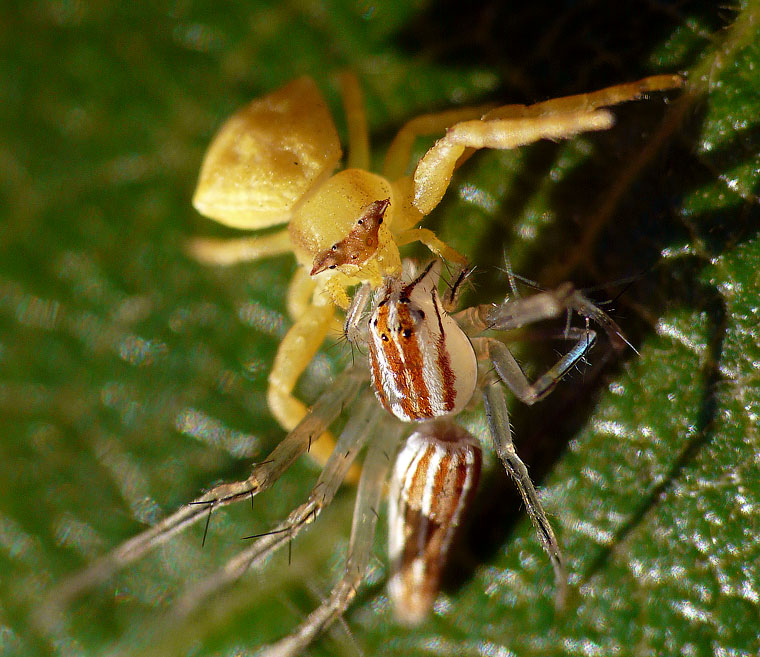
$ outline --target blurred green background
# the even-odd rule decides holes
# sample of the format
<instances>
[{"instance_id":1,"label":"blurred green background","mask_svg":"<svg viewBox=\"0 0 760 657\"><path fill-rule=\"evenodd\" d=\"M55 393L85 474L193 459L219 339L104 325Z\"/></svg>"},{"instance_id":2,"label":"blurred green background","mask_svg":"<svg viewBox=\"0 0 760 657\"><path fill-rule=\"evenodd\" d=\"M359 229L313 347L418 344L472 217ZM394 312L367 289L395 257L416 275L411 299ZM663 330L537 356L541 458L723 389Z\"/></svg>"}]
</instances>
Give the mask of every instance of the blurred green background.
<instances>
[{"instance_id":1,"label":"blurred green background","mask_svg":"<svg viewBox=\"0 0 760 657\"><path fill-rule=\"evenodd\" d=\"M232 234L197 215L189 203L203 151L224 118L244 102L304 73L315 77L344 132L335 74L345 68L356 71L365 90L374 146L380 154L402 122L418 113L477 101L532 102L664 72L688 72L692 91L655 97L614 110L619 123L608 133L506 153L480 153L460 171L444 203L426 223L479 266L468 302L494 301L505 291L504 253L517 272L547 287L565 278L593 289L638 350L615 358L603 346L539 408L513 408L518 447L537 478L568 558L573 589L565 615L553 613L551 571L507 479L492 459L444 591L430 620L413 631L394 624L385 591L385 546L379 536L370 579L344 620L313 646L313 655L424 655L754 655L760 651L760 390L760 214L757 197L760 174L760 3L748 0L722 9L712 2L536 2L513 9L500 2L209 2L133 3L42 1L2 5L0 19L0 654L9 655L159 654L244 655L288 632L321 599L340 570L349 532L353 490L345 489L319 523L270 564L209 601L183 626L165 620L174 598L241 548L240 536L265 530L303 500L318 471L305 459L255 504L214 514L205 548L197 526L70 606L56 631L43 632L31 616L54 584L215 483L247 476L250 459L262 459L284 434L268 415L263 394L274 351L289 326L283 299L295 263L286 257L228 269L205 268L185 256L184 245L192 236ZM299 394L311 400L341 371L350 356L344 347L325 348L303 378ZM531 349L520 353L528 365L553 355ZM484 436L481 413L465 418L473 430Z\"/></svg>"}]
</instances>

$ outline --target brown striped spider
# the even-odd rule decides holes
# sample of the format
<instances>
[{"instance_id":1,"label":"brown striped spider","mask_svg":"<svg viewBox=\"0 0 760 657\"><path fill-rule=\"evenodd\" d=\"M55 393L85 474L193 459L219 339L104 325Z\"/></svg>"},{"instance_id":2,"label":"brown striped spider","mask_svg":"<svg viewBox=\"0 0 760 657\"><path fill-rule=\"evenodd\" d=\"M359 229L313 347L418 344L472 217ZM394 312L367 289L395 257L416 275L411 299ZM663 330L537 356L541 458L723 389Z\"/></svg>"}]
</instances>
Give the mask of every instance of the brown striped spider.
<instances>
[{"instance_id":1,"label":"brown striped spider","mask_svg":"<svg viewBox=\"0 0 760 657\"><path fill-rule=\"evenodd\" d=\"M346 74L340 78L343 103L348 124L349 146L345 169L334 173L343 153L333 121L314 80L302 77L242 108L225 123L212 142L205 157L193 203L200 213L235 229L258 230L287 223L287 227L266 234L223 241L198 238L191 245L191 253L202 262L225 265L293 252L300 266L291 282L287 305L294 323L279 346L269 378L267 400L271 413L286 431L296 427L308 410L293 394L295 385L334 324L334 305L346 310L350 301L346 289L367 282L374 288L381 287L384 277L401 275L400 246L419 240L439 256L464 266L465 258L418 224L441 202L455 171L477 148L511 149L543 139L565 139L583 132L608 129L613 123L612 114L603 108L638 98L646 93L680 87L683 79L676 75L661 75L584 94L559 98L531 105L506 105L498 108L468 107L419 116L407 122L390 143L380 175L369 172L369 138L360 90L356 77ZM416 164L412 175L407 175L413 145L417 136L445 133ZM333 448L331 436L315 445L312 455L323 464Z\"/></svg>"},{"instance_id":2,"label":"brown striped spider","mask_svg":"<svg viewBox=\"0 0 760 657\"><path fill-rule=\"evenodd\" d=\"M580 362L597 339L590 322L600 324L616 347L624 341L615 322L568 284L524 298L508 299L497 305L479 305L453 313L464 272L442 298L437 292L442 262L436 259L420 272L407 260L402 275L388 277L377 290L368 281L357 291L348 311L345 332L351 341L366 346L367 362L351 367L328 388L300 422L246 480L217 486L154 526L120 546L59 587L52 602L42 607L41 615L48 623L62 604L222 506L251 498L268 488L326 431L348 403L353 409L308 499L270 532L250 537L251 543L220 570L186 590L171 611L175 618L186 617L214 592L265 560L311 524L331 501L359 452L367 446L356 498L349 548L343 575L325 599L292 634L256 653L280 657L298 654L348 608L365 576L370 560L378 514L393 455L398 453L390 476L389 517L390 594L400 622L417 624L427 615L438 592L441 571L454 535L477 484L481 460L480 443L452 419L481 392L494 448L521 495L542 547L548 554L555 573L557 606L561 606L566 590L566 574L560 547L527 470L513 446L503 384L525 403L532 404L544 398L570 369ZM566 326L562 336L574 346L531 384L505 344L491 334L566 315L579 315L586 321L583 327ZM410 433L399 450L403 434Z\"/></svg>"}]
</instances>

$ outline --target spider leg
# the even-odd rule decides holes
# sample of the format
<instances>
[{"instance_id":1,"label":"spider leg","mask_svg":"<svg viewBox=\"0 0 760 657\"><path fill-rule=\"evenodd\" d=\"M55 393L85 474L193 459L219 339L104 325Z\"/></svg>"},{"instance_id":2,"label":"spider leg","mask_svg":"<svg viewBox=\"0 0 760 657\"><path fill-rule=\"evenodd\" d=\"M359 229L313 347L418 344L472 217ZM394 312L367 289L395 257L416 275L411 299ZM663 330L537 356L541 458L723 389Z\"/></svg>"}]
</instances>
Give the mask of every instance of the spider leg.
<instances>
[{"instance_id":1,"label":"spider leg","mask_svg":"<svg viewBox=\"0 0 760 657\"><path fill-rule=\"evenodd\" d=\"M369 563L377 520L377 509L382 497L387 472L390 466L389 455L394 454L401 434L402 424L395 422L391 423L383 422L376 428L364 463L357 493L348 555L343 576L336 584L328 596L293 633L276 643L266 647L257 654L269 657L284 657L300 654L315 638L344 612L355 596L358 588L364 578Z\"/></svg>"},{"instance_id":2,"label":"spider leg","mask_svg":"<svg viewBox=\"0 0 760 657\"><path fill-rule=\"evenodd\" d=\"M431 148L420 161L414 174L414 205L424 214L428 214L440 201L449 185L453 171L469 158L476 149L485 148L511 149L542 139L568 138L585 131L609 129L613 121L611 113L598 109L641 98L645 93L680 88L685 81L680 75L658 75L592 92L554 99L530 105L509 105L493 109L482 117L470 117L450 126L446 135Z\"/></svg>"},{"instance_id":3,"label":"spider leg","mask_svg":"<svg viewBox=\"0 0 760 657\"><path fill-rule=\"evenodd\" d=\"M531 383L506 345L498 340L488 337L473 338L472 343L479 358L490 361L499 377L521 401L530 405L544 398L562 377L584 357L596 340L596 332L587 327L590 319L600 323L614 343L623 339L619 329L613 320L569 285L565 283L554 290L492 306L483 305L468 309L457 315L457 320L468 329L477 333L489 329L510 330L538 321L555 317L566 311L575 311L586 318L586 328L566 327L561 337L575 342L571 349L543 374ZM542 546L549 556L554 569L557 588L555 602L558 609L563 606L567 588L567 574L558 542L544 511L526 467L514 449L504 393L500 382L493 375L485 387L484 396L487 418L496 450L506 470L516 483Z\"/></svg>"},{"instance_id":4,"label":"spider leg","mask_svg":"<svg viewBox=\"0 0 760 657\"><path fill-rule=\"evenodd\" d=\"M346 168L356 168L366 170L370 168L370 158L369 135L366 119L365 107L359 83L355 75L349 72L342 72L339 78L341 96L347 123L349 144Z\"/></svg>"},{"instance_id":5,"label":"spider leg","mask_svg":"<svg viewBox=\"0 0 760 657\"><path fill-rule=\"evenodd\" d=\"M299 378L315 355L324 340L331 325L334 313L333 305L328 300L320 299L320 303L313 303L308 306L290 328L278 347L268 379L267 401L271 413L285 430L292 430L309 410L306 405L294 396L293 392Z\"/></svg>"},{"instance_id":6,"label":"spider leg","mask_svg":"<svg viewBox=\"0 0 760 657\"><path fill-rule=\"evenodd\" d=\"M613 346L617 349L628 343L619 327L611 317L573 288L572 284L565 283L552 290L542 292L523 298L507 300L497 305L482 304L465 309L455 314L454 318L468 335L475 335L490 329L499 330L512 330L537 322L558 317L563 313L572 310L584 317L597 323L603 328Z\"/></svg>"},{"instance_id":7,"label":"spider leg","mask_svg":"<svg viewBox=\"0 0 760 657\"><path fill-rule=\"evenodd\" d=\"M366 367L355 367L348 370L321 396L302 420L278 445L263 462L256 464L247 480L216 486L155 525L123 543L82 570L61 582L40 607L37 614L38 625L43 629L55 626L56 619L73 599L105 580L152 549L166 542L169 538L207 516L209 505L218 508L250 497L271 486L292 463L295 459L307 450L311 441L322 434L358 391L367 376Z\"/></svg>"},{"instance_id":8,"label":"spider leg","mask_svg":"<svg viewBox=\"0 0 760 657\"><path fill-rule=\"evenodd\" d=\"M190 240L186 246L187 253L201 263L211 265L228 266L292 252L292 244L287 229L284 229L264 236L249 236L228 239L198 238Z\"/></svg>"},{"instance_id":9,"label":"spider leg","mask_svg":"<svg viewBox=\"0 0 760 657\"><path fill-rule=\"evenodd\" d=\"M397 246L402 246L406 244L418 241L424 245L433 253L446 260L454 262L464 267L467 263L467 259L435 235L432 230L424 228L412 228L399 233L396 239Z\"/></svg>"},{"instance_id":10,"label":"spider leg","mask_svg":"<svg viewBox=\"0 0 760 657\"><path fill-rule=\"evenodd\" d=\"M383 166L383 176L391 180L396 180L404 175L409 164L411 153L415 140L419 137L443 132L449 127L459 122L477 119L494 106L476 106L461 108L418 116L408 121L397 133L387 150Z\"/></svg>"},{"instance_id":11,"label":"spider leg","mask_svg":"<svg viewBox=\"0 0 760 657\"><path fill-rule=\"evenodd\" d=\"M496 451L506 470L515 483L525 504L529 516L542 546L549 556L554 570L556 590L555 597L555 605L557 609L563 609L567 588L567 573L558 541L544 510L536 490L531 480L526 466L516 453L512 439L506 402L502 386L498 381L492 381L485 387L484 394L485 408L490 430Z\"/></svg>"},{"instance_id":12,"label":"spider leg","mask_svg":"<svg viewBox=\"0 0 760 657\"><path fill-rule=\"evenodd\" d=\"M251 545L234 556L219 570L182 593L171 614L179 618L186 617L195 611L208 597L236 580L251 568L258 568L276 551L287 544L307 526L315 522L322 510L331 503L336 492L345 478L358 453L363 447L372 432L371 427L377 423L384 412L371 394L365 394L338 438L335 449L328 460L309 496L308 500L292 511L287 518L272 529L253 538Z\"/></svg>"},{"instance_id":13,"label":"spider leg","mask_svg":"<svg viewBox=\"0 0 760 657\"><path fill-rule=\"evenodd\" d=\"M596 334L593 330L570 327L564 331L564 339L576 340L574 346L543 374L532 383L527 378L519 364L505 344L493 338L475 338L473 344L479 357L490 361L501 379L524 404L531 405L547 396L561 379L580 361L595 343Z\"/></svg>"},{"instance_id":14,"label":"spider leg","mask_svg":"<svg viewBox=\"0 0 760 657\"><path fill-rule=\"evenodd\" d=\"M365 282L355 291L354 295L347 311L344 326L344 334L351 343L356 344L366 344L367 340L367 330L364 312L372 296L373 290L370 283Z\"/></svg>"},{"instance_id":15,"label":"spider leg","mask_svg":"<svg viewBox=\"0 0 760 657\"><path fill-rule=\"evenodd\" d=\"M543 139L559 139L568 138L584 132L609 129L614 123L612 114L605 110L579 111L536 117L464 121L449 128L445 136L437 141L420 160L414 174L414 205L425 215L430 213L442 199L449 185L458 160L468 148L511 149Z\"/></svg>"},{"instance_id":16,"label":"spider leg","mask_svg":"<svg viewBox=\"0 0 760 657\"><path fill-rule=\"evenodd\" d=\"M637 81L615 85L596 91L557 98L529 105L509 105L492 110L483 117L486 121L495 118L509 118L539 116L543 116L551 114L593 110L602 107L608 107L638 99L648 93L679 88L685 83L681 75L665 74L648 77Z\"/></svg>"}]
</instances>

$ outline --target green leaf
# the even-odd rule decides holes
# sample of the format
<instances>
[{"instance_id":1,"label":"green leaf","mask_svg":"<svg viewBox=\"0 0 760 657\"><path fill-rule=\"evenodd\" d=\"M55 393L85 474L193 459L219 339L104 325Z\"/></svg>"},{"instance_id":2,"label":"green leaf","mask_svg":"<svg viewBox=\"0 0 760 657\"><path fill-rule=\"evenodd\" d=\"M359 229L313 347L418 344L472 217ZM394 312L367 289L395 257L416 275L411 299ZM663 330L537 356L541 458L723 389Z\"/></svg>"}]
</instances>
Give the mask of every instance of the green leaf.
<instances>
[{"instance_id":1,"label":"green leaf","mask_svg":"<svg viewBox=\"0 0 760 657\"><path fill-rule=\"evenodd\" d=\"M184 255L192 236L229 233L196 215L189 201L203 152L214 131L235 107L304 73L318 80L343 131L336 81L341 68L356 70L365 90L373 141L380 154L403 121L419 113L472 102L533 102L664 72L687 71L688 89L615 108L617 125L606 133L504 153L479 153L460 171L442 206L425 222L478 265L467 303L497 301L508 290L504 254L516 272L547 287L566 279L595 289L637 350L616 356L601 344L587 369L570 377L540 407L512 409L517 446L537 478L569 564L572 590L564 613L554 612L552 571L507 479L493 456L434 615L417 629L396 624L383 586L388 570L381 536L370 576L344 621L315 643L312 654L628 654L753 655L760 651L757 632L760 597L760 373L760 215L757 196L760 173L760 2L747 0L731 11L710 3L654 3L629 9L602 2L571 4L555 15L544 6L502 7L502 2L441 10L432 3L176 3L165 5L41 1L1 10L0 107L0 411L4 423L0 455L0 647L1 654L245 654L288 633L321 600L339 574L347 546L354 491L348 488L291 550L214 597L187 623L170 620L172 601L239 551L242 536L268 529L302 501L316 478L316 467L304 460L250 506L215 512L204 548L201 527L192 528L72 604L57 626L42 631L33 614L54 585L216 482L246 477L251 460L262 459L283 435L265 407L266 379L275 350L289 324L284 297L295 264L286 257L228 269L205 268ZM326 348L299 385L302 397L314 400L349 360L344 349ZM519 354L535 371L554 353L531 343ZM473 431L486 437L481 408L463 418Z\"/></svg>"}]
</instances>

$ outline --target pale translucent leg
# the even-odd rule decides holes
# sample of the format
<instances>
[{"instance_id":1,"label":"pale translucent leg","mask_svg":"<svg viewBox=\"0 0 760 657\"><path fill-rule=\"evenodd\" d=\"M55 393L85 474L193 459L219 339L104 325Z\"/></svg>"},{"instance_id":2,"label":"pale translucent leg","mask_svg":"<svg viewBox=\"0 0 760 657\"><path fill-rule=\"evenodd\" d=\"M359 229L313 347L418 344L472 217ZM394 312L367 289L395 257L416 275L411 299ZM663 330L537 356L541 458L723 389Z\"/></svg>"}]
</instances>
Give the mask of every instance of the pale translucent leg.
<instances>
[{"instance_id":1,"label":"pale translucent leg","mask_svg":"<svg viewBox=\"0 0 760 657\"><path fill-rule=\"evenodd\" d=\"M369 134L366 119L365 108L360 86L358 80L354 74L349 72L342 72L339 77L343 105L347 123L349 144L346 168L369 169L370 159Z\"/></svg>"},{"instance_id":2,"label":"pale translucent leg","mask_svg":"<svg viewBox=\"0 0 760 657\"><path fill-rule=\"evenodd\" d=\"M507 472L516 484L543 548L549 556L554 570L556 587L555 602L556 609L562 609L566 597L567 585L567 572L557 539L546 515L537 492L530 478L527 468L517 454L513 444L506 402L501 384L495 381L487 385L484 391L485 409L495 449Z\"/></svg>"},{"instance_id":3,"label":"pale translucent leg","mask_svg":"<svg viewBox=\"0 0 760 657\"><path fill-rule=\"evenodd\" d=\"M649 92L666 90L682 86L684 81L679 75L658 75L634 82L617 85L593 92L554 99L530 105L509 105L490 110L480 121L466 120L450 128L446 136L437 142L420 161L414 175L415 185L414 204L426 215L439 203L450 182L452 171L471 155L471 149L488 148L510 149L542 139L567 138L586 131L602 130L612 126L612 116L597 109L637 99ZM490 128L482 124L494 124Z\"/></svg>"},{"instance_id":4,"label":"pale translucent leg","mask_svg":"<svg viewBox=\"0 0 760 657\"><path fill-rule=\"evenodd\" d=\"M559 545L525 465L516 453L512 440L507 408L501 383L493 377L484 390L485 407L496 450L506 469L517 485L542 546L549 556L554 570L557 590L555 600L557 608L563 607L567 586L567 575ZM490 328L507 330L520 327L541 320L556 317L568 310L578 312L588 321L592 319L600 323L614 341L621 335L615 322L566 283L553 291L540 293L527 298L507 301L497 306L477 306L456 316L469 330L477 333ZM490 362L498 376L522 402L531 405L547 396L559 380L583 358L595 342L596 333L588 328L566 327L562 338L575 341L574 346L543 374L531 383L505 344L493 338L483 337L471 339L478 358Z\"/></svg>"},{"instance_id":5,"label":"pale translucent leg","mask_svg":"<svg viewBox=\"0 0 760 657\"><path fill-rule=\"evenodd\" d=\"M350 418L337 441L336 445L307 501L292 511L286 519L271 530L253 538L251 545L236 555L220 570L183 592L171 613L177 617L185 617L192 613L210 596L238 578L249 569L262 566L273 553L290 542L303 529L315 521L323 509L331 503L339 487L344 480L357 455L369 438L384 412L371 394L365 394L352 413Z\"/></svg>"},{"instance_id":6,"label":"pale translucent leg","mask_svg":"<svg viewBox=\"0 0 760 657\"><path fill-rule=\"evenodd\" d=\"M367 377L366 366L348 369L317 401L296 428L286 436L264 461L255 465L250 476L246 480L216 486L155 525L125 542L87 567L60 583L40 607L35 619L41 629L48 631L53 628L69 603L79 595L95 586L176 534L194 524L209 517L211 511L240 500L247 499L270 487L290 466L297 457L309 450L313 441L323 433L360 389Z\"/></svg>"},{"instance_id":7,"label":"pale translucent leg","mask_svg":"<svg viewBox=\"0 0 760 657\"><path fill-rule=\"evenodd\" d=\"M529 324L544 320L558 317L569 308L575 291L571 284L563 284L554 290L542 292L523 298L507 300L498 305L484 304L469 307L453 315L460 327L469 335L476 335L490 329L501 330L509 330L519 328Z\"/></svg>"},{"instance_id":8,"label":"pale translucent leg","mask_svg":"<svg viewBox=\"0 0 760 657\"><path fill-rule=\"evenodd\" d=\"M492 363L499 376L509 387L512 392L525 404L531 405L547 396L561 379L582 359L595 343L596 335L593 330L572 327L565 330L563 338L576 341L573 347L548 370L531 384L527 378L515 358L505 344L493 338L476 338L472 341L477 354Z\"/></svg>"},{"instance_id":9,"label":"pale translucent leg","mask_svg":"<svg viewBox=\"0 0 760 657\"><path fill-rule=\"evenodd\" d=\"M511 330L544 320L558 317L566 312L573 311L601 325L607 334L613 346L617 349L628 343L617 324L605 313L573 288L570 283L564 283L553 290L541 292L529 297L505 301L498 305L484 304L468 308L454 315L457 322L469 336L473 336L490 329L499 330Z\"/></svg>"},{"instance_id":10,"label":"pale translucent leg","mask_svg":"<svg viewBox=\"0 0 760 657\"><path fill-rule=\"evenodd\" d=\"M347 311L344 326L344 334L353 345L366 344L368 339L368 328L365 320L364 313L371 298L373 293L373 289L370 283L365 282L355 291L354 295Z\"/></svg>"},{"instance_id":11,"label":"pale translucent leg","mask_svg":"<svg viewBox=\"0 0 760 657\"><path fill-rule=\"evenodd\" d=\"M343 577L339 580L323 603L311 613L301 625L289 636L257 653L269 657L287 657L300 654L317 636L334 622L347 608L355 596L358 588L365 576L371 555L379 507L392 455L396 452L402 426L399 422L381 423L371 442L363 466L356 499L348 556Z\"/></svg>"},{"instance_id":12,"label":"pale translucent leg","mask_svg":"<svg viewBox=\"0 0 760 657\"><path fill-rule=\"evenodd\" d=\"M291 252L292 246L287 228L264 236L250 236L227 239L197 238L189 241L187 245L187 251L189 255L204 264L227 266Z\"/></svg>"}]
</instances>

